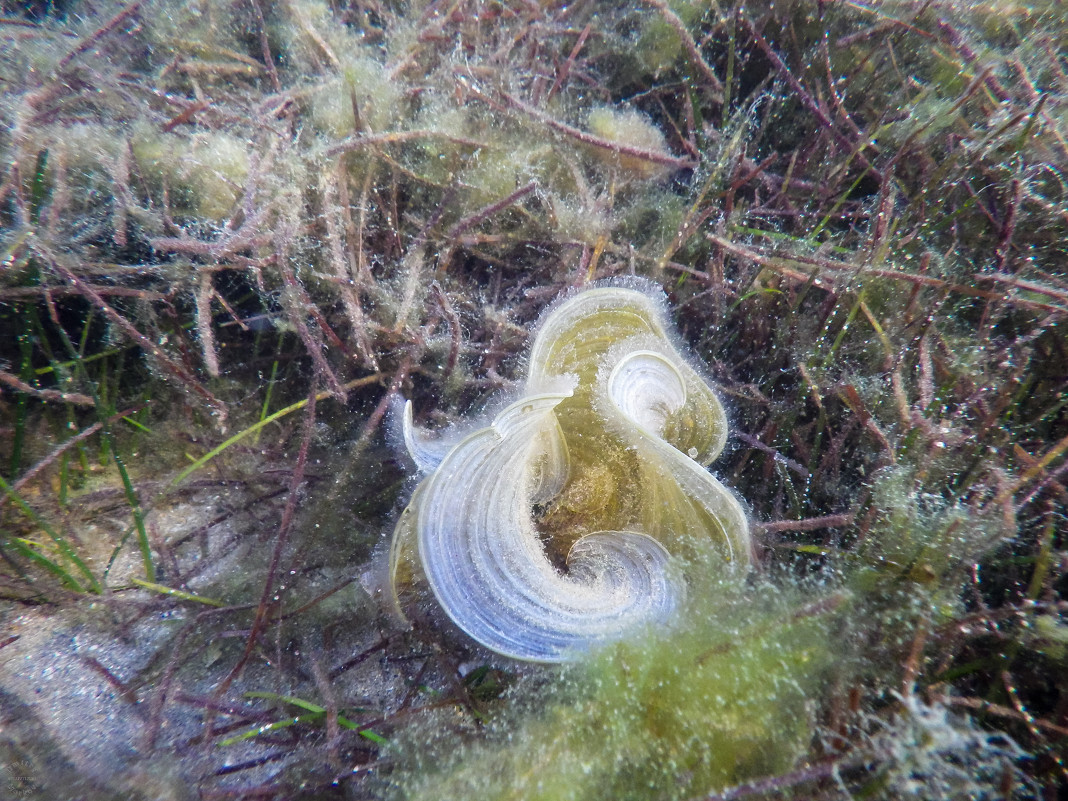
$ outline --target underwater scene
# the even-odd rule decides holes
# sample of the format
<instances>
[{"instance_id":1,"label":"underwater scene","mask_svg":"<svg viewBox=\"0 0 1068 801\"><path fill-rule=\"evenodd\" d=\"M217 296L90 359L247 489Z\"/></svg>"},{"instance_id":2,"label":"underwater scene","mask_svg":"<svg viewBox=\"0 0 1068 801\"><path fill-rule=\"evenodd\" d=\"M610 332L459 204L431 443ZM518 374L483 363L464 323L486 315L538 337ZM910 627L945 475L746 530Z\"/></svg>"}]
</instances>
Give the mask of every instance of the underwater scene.
<instances>
[{"instance_id":1,"label":"underwater scene","mask_svg":"<svg viewBox=\"0 0 1068 801\"><path fill-rule=\"evenodd\" d=\"M729 799L1065 799L1068 789L1068 6L1061 0L723 0L0 0L0 801L499 801L725 801Z\"/></svg>"}]
</instances>

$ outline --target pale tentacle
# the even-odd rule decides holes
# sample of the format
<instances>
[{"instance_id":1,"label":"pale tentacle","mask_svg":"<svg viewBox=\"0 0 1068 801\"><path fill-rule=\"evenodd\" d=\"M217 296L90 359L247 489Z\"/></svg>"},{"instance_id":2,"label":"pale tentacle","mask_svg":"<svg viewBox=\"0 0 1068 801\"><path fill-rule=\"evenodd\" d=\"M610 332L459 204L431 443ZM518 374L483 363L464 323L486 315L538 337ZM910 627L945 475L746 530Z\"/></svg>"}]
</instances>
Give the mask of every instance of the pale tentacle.
<instances>
[{"instance_id":1,"label":"pale tentacle","mask_svg":"<svg viewBox=\"0 0 1068 801\"><path fill-rule=\"evenodd\" d=\"M403 410L402 431L405 447L420 473L429 473L439 465L452 446L452 442L444 437L434 438L414 425L412 404L410 400L405 400Z\"/></svg>"}]
</instances>

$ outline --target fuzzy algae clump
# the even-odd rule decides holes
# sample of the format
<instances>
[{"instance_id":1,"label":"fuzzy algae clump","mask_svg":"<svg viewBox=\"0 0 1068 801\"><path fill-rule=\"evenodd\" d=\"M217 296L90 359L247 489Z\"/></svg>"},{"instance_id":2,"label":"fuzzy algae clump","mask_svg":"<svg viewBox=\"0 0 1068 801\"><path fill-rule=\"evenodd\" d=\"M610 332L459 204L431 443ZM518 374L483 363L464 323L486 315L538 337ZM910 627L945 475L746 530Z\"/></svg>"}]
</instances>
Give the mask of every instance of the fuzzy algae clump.
<instances>
[{"instance_id":1,"label":"fuzzy algae clump","mask_svg":"<svg viewBox=\"0 0 1068 801\"><path fill-rule=\"evenodd\" d=\"M667 155L669 151L664 134L644 115L632 109L617 109L610 107L597 107L590 112L587 123L591 132L609 142L632 147L645 151ZM667 172L663 165L621 152L601 149L597 151L598 157L610 164L616 164L624 174L640 180L661 177Z\"/></svg>"},{"instance_id":2,"label":"fuzzy algae clump","mask_svg":"<svg viewBox=\"0 0 1068 801\"><path fill-rule=\"evenodd\" d=\"M511 707L520 713L495 719L487 736L465 743L453 734L434 737L434 722L416 738L395 744L402 766L392 777L392 797L411 799L515 799L563 801L570 799L685 799L703 796L712 790L788 770L806 749L812 736L814 699L829 661L833 603L798 613L796 593L762 580L751 586L722 576L718 557L707 553L688 562L690 573L705 580L691 592L673 627L610 645L541 688L522 683L512 692Z\"/></svg>"},{"instance_id":3,"label":"fuzzy algae clump","mask_svg":"<svg viewBox=\"0 0 1068 801\"><path fill-rule=\"evenodd\" d=\"M670 555L691 552L710 540L718 546L724 566L748 565L750 554L749 529L739 501L704 469L721 452L726 436L726 416L715 394L672 344L662 299L645 282L609 282L565 298L544 317L532 346L524 392L486 426L453 442L449 437L431 445L412 429L410 406L405 415L405 439L416 463L428 474L398 525L391 557L391 576L396 591L420 574L445 612L464 631L491 650L520 660L559 662L643 623L668 623L684 595L684 586L670 574ZM540 533L530 509L542 506Z\"/></svg>"}]
</instances>

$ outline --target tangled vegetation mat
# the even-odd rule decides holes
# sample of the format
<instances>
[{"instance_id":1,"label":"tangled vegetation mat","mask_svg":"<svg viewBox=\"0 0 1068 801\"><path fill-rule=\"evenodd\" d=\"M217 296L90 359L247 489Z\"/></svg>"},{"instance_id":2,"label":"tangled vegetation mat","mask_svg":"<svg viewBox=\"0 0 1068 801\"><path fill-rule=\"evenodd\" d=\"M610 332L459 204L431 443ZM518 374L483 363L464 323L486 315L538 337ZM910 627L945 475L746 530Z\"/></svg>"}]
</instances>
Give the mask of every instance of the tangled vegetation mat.
<instances>
[{"instance_id":1,"label":"tangled vegetation mat","mask_svg":"<svg viewBox=\"0 0 1068 801\"><path fill-rule=\"evenodd\" d=\"M1055 799L1068 782L1068 271L1068 9L1058 0L962 2L395 0L0 0L0 797L43 799ZM400 398L412 399L418 425L441 429L517 398L536 321L558 296L608 278L633 275L664 289L680 354L712 384L727 413L729 442L710 469L744 505L753 536L753 567L738 577L698 548L685 556L686 594L670 624L644 627L560 667L515 662L476 645L425 596L398 616L388 590L388 542L415 483L398 434ZM596 503L626 503L628 489L605 480L529 512L544 532L585 531Z\"/></svg>"}]
</instances>

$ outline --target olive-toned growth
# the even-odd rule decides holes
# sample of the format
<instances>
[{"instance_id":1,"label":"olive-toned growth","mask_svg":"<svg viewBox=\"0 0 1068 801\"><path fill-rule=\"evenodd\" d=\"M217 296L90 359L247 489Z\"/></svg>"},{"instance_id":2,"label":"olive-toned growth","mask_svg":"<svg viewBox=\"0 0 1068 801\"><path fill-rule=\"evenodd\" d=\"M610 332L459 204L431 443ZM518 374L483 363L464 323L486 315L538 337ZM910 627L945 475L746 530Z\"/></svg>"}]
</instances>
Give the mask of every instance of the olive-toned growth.
<instances>
[{"instance_id":1,"label":"olive-toned growth","mask_svg":"<svg viewBox=\"0 0 1068 801\"><path fill-rule=\"evenodd\" d=\"M799 610L796 590L764 581L742 582L722 576L719 556L707 552L686 561L694 585L673 626L609 645L564 673L550 690L516 692L521 713L493 721L485 738L465 744L434 738L429 727L417 738L405 739L396 749L405 757L393 777L390 798L408 801L505 801L579 801L597 799L653 799L669 801L703 798L710 790L790 770L813 736L813 700L821 692L836 643L833 635L847 606L839 595Z\"/></svg>"}]
</instances>

